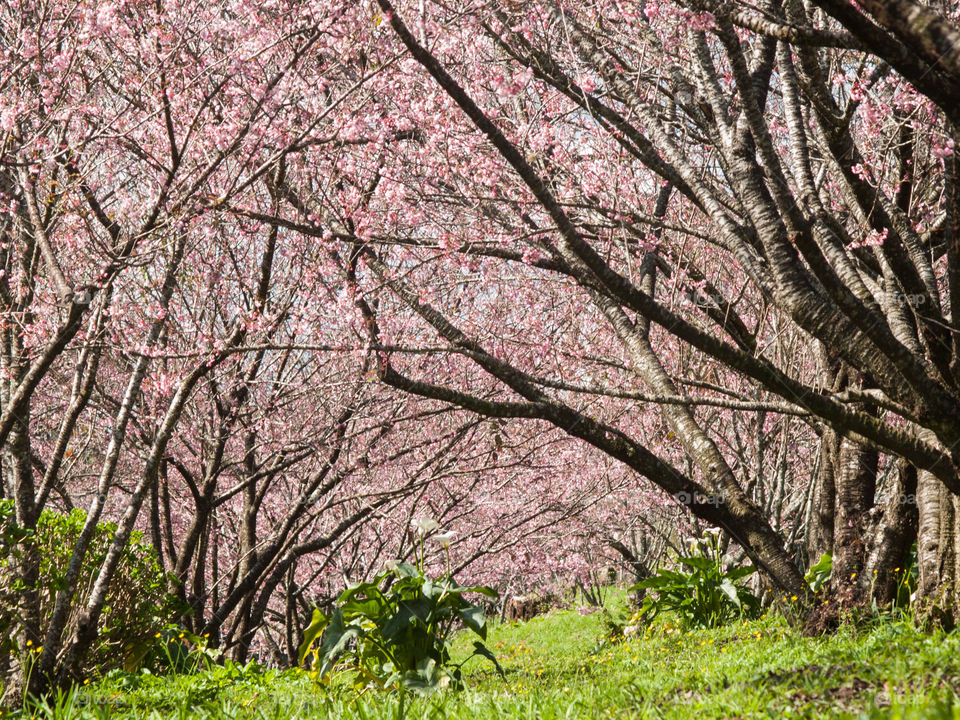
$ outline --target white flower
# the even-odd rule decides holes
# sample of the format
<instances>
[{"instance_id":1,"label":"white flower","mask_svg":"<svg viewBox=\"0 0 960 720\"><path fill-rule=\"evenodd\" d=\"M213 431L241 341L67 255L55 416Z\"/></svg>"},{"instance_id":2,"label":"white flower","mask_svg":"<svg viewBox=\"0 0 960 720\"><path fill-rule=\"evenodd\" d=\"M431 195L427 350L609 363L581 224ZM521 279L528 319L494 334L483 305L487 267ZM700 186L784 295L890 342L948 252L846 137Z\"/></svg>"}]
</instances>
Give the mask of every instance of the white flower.
<instances>
[{"instance_id":1,"label":"white flower","mask_svg":"<svg viewBox=\"0 0 960 720\"><path fill-rule=\"evenodd\" d=\"M423 517L416 519L410 525L421 534L426 534L431 532L439 527L439 523L434 520L429 518Z\"/></svg>"},{"instance_id":2,"label":"white flower","mask_svg":"<svg viewBox=\"0 0 960 720\"><path fill-rule=\"evenodd\" d=\"M385 570L389 571L393 571L397 568L401 561L396 559L391 559L386 561L385 561L383 566Z\"/></svg>"},{"instance_id":3,"label":"white flower","mask_svg":"<svg viewBox=\"0 0 960 720\"><path fill-rule=\"evenodd\" d=\"M432 540L441 544L445 548L449 547L456 534L456 531L448 531L444 533L436 535L431 538Z\"/></svg>"},{"instance_id":4,"label":"white flower","mask_svg":"<svg viewBox=\"0 0 960 720\"><path fill-rule=\"evenodd\" d=\"M722 531L718 528L707 528L705 531L705 535L710 535L714 537L719 537Z\"/></svg>"}]
</instances>

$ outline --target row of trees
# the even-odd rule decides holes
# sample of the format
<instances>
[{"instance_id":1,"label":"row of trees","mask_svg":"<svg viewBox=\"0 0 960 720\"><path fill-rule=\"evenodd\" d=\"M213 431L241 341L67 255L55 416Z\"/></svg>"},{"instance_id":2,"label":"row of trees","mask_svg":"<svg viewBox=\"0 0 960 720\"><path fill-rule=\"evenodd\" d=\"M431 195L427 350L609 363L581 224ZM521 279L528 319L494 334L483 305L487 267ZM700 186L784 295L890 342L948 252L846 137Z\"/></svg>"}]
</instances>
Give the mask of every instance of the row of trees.
<instances>
[{"instance_id":1,"label":"row of trees","mask_svg":"<svg viewBox=\"0 0 960 720\"><path fill-rule=\"evenodd\" d=\"M834 553L834 579L817 623L852 603L889 600L915 541L922 603L952 621L960 569L955 445L960 436L956 127L960 105L960 32L950 3L767 0L749 8L712 2L443 3L423 2L130 2L10 3L0 12L0 202L3 206L0 251L0 433L4 495L14 501L18 525L30 530L46 506L87 510L63 588L45 587L30 553L18 560L20 637L43 647L29 678L34 692L72 679L96 640L106 594L132 531L146 532L189 611L181 622L243 659L256 644L280 662L290 659L310 603L411 549L410 519L430 514L462 533L453 550L460 566L501 587L579 570L605 546L643 573L645 528L659 523L662 539L677 542L677 508L725 531L779 590L804 596L803 568L823 552ZM110 517L119 527L91 588L78 585L97 521Z\"/></svg>"}]
</instances>

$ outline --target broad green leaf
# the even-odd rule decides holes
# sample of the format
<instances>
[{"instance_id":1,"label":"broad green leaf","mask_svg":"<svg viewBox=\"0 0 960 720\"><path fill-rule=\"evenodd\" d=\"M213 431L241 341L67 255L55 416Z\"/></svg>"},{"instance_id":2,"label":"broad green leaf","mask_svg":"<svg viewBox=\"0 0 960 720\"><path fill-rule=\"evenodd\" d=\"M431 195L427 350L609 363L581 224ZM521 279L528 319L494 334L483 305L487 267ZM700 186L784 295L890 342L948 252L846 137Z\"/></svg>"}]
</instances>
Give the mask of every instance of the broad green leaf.
<instances>
[{"instance_id":1,"label":"broad green leaf","mask_svg":"<svg viewBox=\"0 0 960 720\"><path fill-rule=\"evenodd\" d=\"M720 591L724 593L736 606L739 610L741 603L737 589L729 578L724 578L719 587Z\"/></svg>"},{"instance_id":2,"label":"broad green leaf","mask_svg":"<svg viewBox=\"0 0 960 720\"><path fill-rule=\"evenodd\" d=\"M703 557L689 556L678 558L681 563L687 566L700 570L712 570L716 567L715 562L711 559Z\"/></svg>"},{"instance_id":3,"label":"broad green leaf","mask_svg":"<svg viewBox=\"0 0 960 720\"><path fill-rule=\"evenodd\" d=\"M491 598L499 598L499 593L495 590L486 586L465 586L453 585L450 590L464 594L467 593L476 593L484 595Z\"/></svg>"},{"instance_id":4,"label":"broad green leaf","mask_svg":"<svg viewBox=\"0 0 960 720\"><path fill-rule=\"evenodd\" d=\"M725 576L731 580L738 580L753 574L757 571L756 567L752 565L748 565L732 569Z\"/></svg>"},{"instance_id":5,"label":"broad green leaf","mask_svg":"<svg viewBox=\"0 0 960 720\"><path fill-rule=\"evenodd\" d=\"M415 621L415 616L409 607L402 605L394 615L386 622L382 628L381 633L385 640L392 640L410 626Z\"/></svg>"},{"instance_id":6,"label":"broad green leaf","mask_svg":"<svg viewBox=\"0 0 960 720\"><path fill-rule=\"evenodd\" d=\"M420 571L414 566L408 563L399 563L396 567L396 572L402 577L409 578L420 577Z\"/></svg>"},{"instance_id":7,"label":"broad green leaf","mask_svg":"<svg viewBox=\"0 0 960 720\"><path fill-rule=\"evenodd\" d=\"M323 675L330 671L341 653L351 641L363 636L364 632L360 625L354 623L346 624L341 611L337 609L334 613L324 633L318 653L321 663L318 674Z\"/></svg>"},{"instance_id":8,"label":"broad green leaf","mask_svg":"<svg viewBox=\"0 0 960 720\"><path fill-rule=\"evenodd\" d=\"M480 641L474 641L473 645L475 654L486 658L492 662L499 675L503 678L505 678L505 672L493 653Z\"/></svg>"},{"instance_id":9,"label":"broad green leaf","mask_svg":"<svg viewBox=\"0 0 960 720\"><path fill-rule=\"evenodd\" d=\"M316 638L321 634L330 620L316 607L313 612L311 622L304 632L303 640L298 649L299 664L303 666L306 655Z\"/></svg>"},{"instance_id":10,"label":"broad green leaf","mask_svg":"<svg viewBox=\"0 0 960 720\"><path fill-rule=\"evenodd\" d=\"M487 626L486 617L482 608L477 606L474 606L459 610L455 613L463 620L464 624L478 635L485 640L487 633Z\"/></svg>"}]
</instances>

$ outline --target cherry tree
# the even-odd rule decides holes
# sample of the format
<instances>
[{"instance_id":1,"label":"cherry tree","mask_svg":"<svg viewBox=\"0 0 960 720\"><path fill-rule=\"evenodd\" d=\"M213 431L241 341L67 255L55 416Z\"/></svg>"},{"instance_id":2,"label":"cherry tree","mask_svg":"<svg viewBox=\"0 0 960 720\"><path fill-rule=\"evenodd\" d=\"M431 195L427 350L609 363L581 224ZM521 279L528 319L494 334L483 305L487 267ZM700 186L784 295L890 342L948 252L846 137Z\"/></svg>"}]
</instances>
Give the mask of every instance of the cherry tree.
<instances>
[{"instance_id":1,"label":"cherry tree","mask_svg":"<svg viewBox=\"0 0 960 720\"><path fill-rule=\"evenodd\" d=\"M15 502L17 523L29 530L45 507L86 509L86 521L51 617L41 617L38 559L27 554L18 565L20 636L42 645L32 691L70 681L95 639L108 588L132 531L146 531L191 613L180 620L241 660L253 650L289 663L311 603L328 601L345 578L363 577L415 551L411 521L428 515L456 534L449 548L452 567L503 587L586 574L603 551L644 572L643 527L660 526L659 544L677 544L688 522L719 526L778 589L804 596L803 568L823 551L834 553L834 582L811 624L830 622L850 603L888 599L916 541L922 601L950 621L960 560L957 547L957 261L956 131L960 77L956 7L932 3L772 0L750 8L705 2L460 3L190 1L162 5L128 2L8 3L0 13L0 201L3 205L0 251L0 440L4 496ZM92 589L77 587L92 534L103 517L119 527ZM439 572L447 549L430 545Z\"/></svg>"},{"instance_id":2,"label":"cherry tree","mask_svg":"<svg viewBox=\"0 0 960 720\"><path fill-rule=\"evenodd\" d=\"M0 188L4 207L0 298L3 302L0 437L3 449L3 496L15 502L17 524L29 531L46 507L87 511L63 587L51 587L38 574L39 558L28 553L14 570L20 581L18 644L44 648L29 673L33 692L76 679L103 617L108 590L133 530L145 531L189 612L178 621L242 661L253 649L291 663L312 603L330 600L346 577L366 577L390 557L411 552L410 519L425 510L459 529L456 562L488 575L501 574L495 552L597 502L585 492L544 492L540 501L516 492L532 473L561 474L541 431L515 443L471 414L392 391L376 382L374 355L355 301L348 256L280 218L291 197L287 176L319 150L328 169L354 161L375 143L350 130L351 114L371 101L366 88L377 74L356 65L355 29L367 11L348 4L315 7L188 3L172 7L97 3L8 5L2 10L4 69L0 82ZM115 520L119 528L91 589L80 585L95 528L101 519ZM26 664L5 664L5 690L13 697L26 676ZM413 128L397 128L376 147L413 138ZM317 191L348 194L335 172ZM505 487L514 502L492 502Z\"/></svg>"},{"instance_id":3,"label":"cherry tree","mask_svg":"<svg viewBox=\"0 0 960 720\"><path fill-rule=\"evenodd\" d=\"M727 530L781 589L803 595L802 567L701 408L801 417L820 442L814 495L810 497L811 551L834 550L835 574L828 614L871 593L885 601L917 537L922 595L949 615L955 583L956 405L954 325L956 209L954 145L957 31L949 9L904 2L894 4L772 3L744 12L728 5L614 2L488 6L392 5L384 0L372 12L363 64L383 68L398 47L407 54L378 101L356 117L373 134L385 124L417 133L372 160L341 163L353 176L345 208L308 190L316 176L289 177L289 204L331 239L352 244L359 299L385 384L490 416L544 420L602 450L689 504L694 514ZM651 433L637 403L658 404L675 449ZM415 358L392 349L399 335L422 348ZM408 116L384 108L406 96ZM669 455L680 450L688 468Z\"/></svg>"},{"instance_id":4,"label":"cherry tree","mask_svg":"<svg viewBox=\"0 0 960 720\"><path fill-rule=\"evenodd\" d=\"M145 503L149 504L152 536L186 600L202 612L209 582L218 588L217 563L207 564L218 507L241 503L240 551L232 582L204 628L215 631L242 606L240 633L246 632L252 595L264 587L278 562L305 552L289 546L289 536L315 521L321 502L346 472L336 466L354 417L365 416L364 355L330 346L350 334L349 323L326 327L310 305L337 293L323 281L323 263L299 263L292 248L278 247L279 227L219 222L209 211L237 188L253 184L270 198L262 177L283 174L276 160L303 137L279 122L274 95L303 63L316 70L323 64L306 57L322 33L322 23L306 29L295 15L260 19L261 30L249 32L250 9L186 5L176 8L98 3L42 6L14 3L3 10L2 147L3 236L3 378L0 436L4 450L4 494L15 501L17 523L30 530L52 497L66 507L85 506L86 518L62 588L44 587L35 555L26 554L19 566L21 639L44 648L30 677L38 692L56 677L67 681L94 641L108 586ZM77 584L97 522L108 516L120 526L92 589ZM327 547L398 487L341 517L314 545ZM325 382L338 389L322 403L285 385ZM277 504L299 498L258 537L256 514ZM290 293L306 274L319 287L310 297ZM40 618L40 594L55 594L53 616ZM309 403L310 424L289 422L299 403ZM191 515L181 503L181 487L196 503ZM289 471L303 472L298 484L284 487Z\"/></svg>"}]
</instances>

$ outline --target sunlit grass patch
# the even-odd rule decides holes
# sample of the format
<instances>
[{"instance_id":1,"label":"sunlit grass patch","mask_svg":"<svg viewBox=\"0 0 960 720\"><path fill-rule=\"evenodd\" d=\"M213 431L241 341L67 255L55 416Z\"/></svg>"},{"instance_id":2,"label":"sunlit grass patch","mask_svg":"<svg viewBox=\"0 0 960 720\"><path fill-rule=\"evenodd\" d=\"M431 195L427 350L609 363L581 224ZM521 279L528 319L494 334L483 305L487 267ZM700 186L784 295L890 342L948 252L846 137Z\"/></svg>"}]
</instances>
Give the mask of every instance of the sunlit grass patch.
<instances>
[{"instance_id":1,"label":"sunlit grass patch","mask_svg":"<svg viewBox=\"0 0 960 720\"><path fill-rule=\"evenodd\" d=\"M378 720L382 718L446 718L452 720L477 720L498 717L547 720L581 718L777 718L784 717L905 718L960 718L960 635L921 632L907 622L883 620L843 628L833 636L808 638L777 615L712 629L682 630L665 617L628 639L609 640L602 612L584 616L573 610L556 610L525 623L493 625L487 640L506 670L504 679L482 664L465 666L466 690L421 698L372 690L358 691L346 682L320 687L303 673L218 668L190 675L164 677L118 673L34 712L39 717L76 718L245 718L269 720L296 717ZM467 637L454 639L453 656L470 653Z\"/></svg>"}]
</instances>

